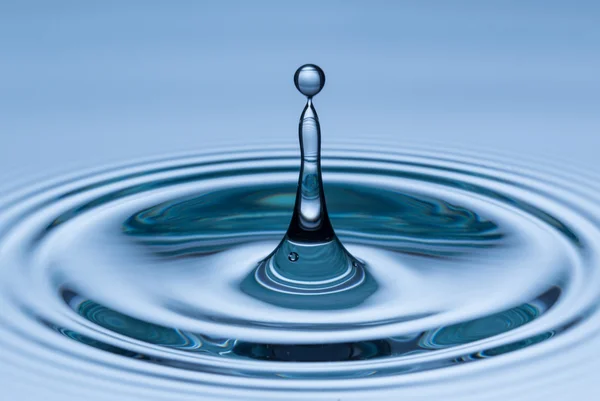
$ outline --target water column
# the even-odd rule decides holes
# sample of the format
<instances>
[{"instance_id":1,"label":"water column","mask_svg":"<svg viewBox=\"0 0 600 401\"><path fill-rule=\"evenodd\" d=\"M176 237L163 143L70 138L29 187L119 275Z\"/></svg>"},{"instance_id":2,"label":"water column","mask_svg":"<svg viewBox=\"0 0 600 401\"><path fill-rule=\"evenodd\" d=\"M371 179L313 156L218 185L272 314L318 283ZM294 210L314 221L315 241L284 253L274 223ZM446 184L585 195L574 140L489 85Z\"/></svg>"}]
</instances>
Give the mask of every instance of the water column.
<instances>
[{"instance_id":1,"label":"water column","mask_svg":"<svg viewBox=\"0 0 600 401\"><path fill-rule=\"evenodd\" d=\"M299 126L299 139L301 151L301 161L294 212L286 234L276 249L260 263L251 276L242 282L242 290L256 298L276 305L298 309L338 309L349 308L364 301L377 287L373 279L369 276L363 263L349 253L338 239L328 216L321 172L321 132L318 116L313 103L313 97L321 91L325 83L325 74L321 68L313 64L307 64L300 67L294 75L294 82L298 90L307 97L307 102L301 115Z\"/></svg>"}]
</instances>

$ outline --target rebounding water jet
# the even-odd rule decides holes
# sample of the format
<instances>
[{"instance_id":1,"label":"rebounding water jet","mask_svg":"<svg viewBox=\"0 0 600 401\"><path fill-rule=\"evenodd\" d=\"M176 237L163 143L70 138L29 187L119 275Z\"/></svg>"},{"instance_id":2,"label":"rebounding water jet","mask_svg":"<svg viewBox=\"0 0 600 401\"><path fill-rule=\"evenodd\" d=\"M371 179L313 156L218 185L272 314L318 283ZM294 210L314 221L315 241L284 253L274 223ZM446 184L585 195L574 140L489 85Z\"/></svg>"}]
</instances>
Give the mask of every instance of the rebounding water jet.
<instances>
[{"instance_id":1,"label":"rebounding water jet","mask_svg":"<svg viewBox=\"0 0 600 401\"><path fill-rule=\"evenodd\" d=\"M293 216L285 236L275 250L267 257L259 263L257 268L242 282L242 290L256 298L279 306L298 309L340 309L349 308L361 303L376 290L377 286L372 277L368 274L365 264L350 254L338 239L328 216L321 172L321 132L318 116L313 104L313 97L321 91L325 84L325 74L321 68L313 64L307 64L299 67L294 76L294 82L297 89L308 98L301 116L299 126L299 139L301 151L301 163Z\"/></svg>"}]
</instances>

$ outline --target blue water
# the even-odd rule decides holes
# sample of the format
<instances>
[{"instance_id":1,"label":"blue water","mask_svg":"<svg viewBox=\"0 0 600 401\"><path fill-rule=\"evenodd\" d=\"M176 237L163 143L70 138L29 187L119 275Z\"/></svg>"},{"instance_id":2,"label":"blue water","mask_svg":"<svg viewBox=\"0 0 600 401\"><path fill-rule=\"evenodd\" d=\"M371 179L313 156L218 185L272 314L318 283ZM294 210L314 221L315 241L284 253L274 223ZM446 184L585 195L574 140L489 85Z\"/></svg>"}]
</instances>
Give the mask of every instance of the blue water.
<instances>
[{"instance_id":1,"label":"blue water","mask_svg":"<svg viewBox=\"0 0 600 401\"><path fill-rule=\"evenodd\" d=\"M287 4L276 2L163 3L134 1L92 4L38 2L0 5L0 139L0 386L7 399L28 400L380 399L433 400L593 400L600 389L594 377L600 361L599 264L600 245L598 140L600 7L593 2L342 2ZM297 124L304 102L294 87L293 71L304 62L315 62L327 71L327 84L314 100L323 133L323 189L307 178L307 200L326 196L328 215L339 241L323 230L318 249L298 245L307 236L288 227L294 211L300 161ZM322 218L307 213L300 222L308 227ZM330 256L325 272L318 264ZM298 238L283 243L286 233Z\"/></svg>"}]
</instances>

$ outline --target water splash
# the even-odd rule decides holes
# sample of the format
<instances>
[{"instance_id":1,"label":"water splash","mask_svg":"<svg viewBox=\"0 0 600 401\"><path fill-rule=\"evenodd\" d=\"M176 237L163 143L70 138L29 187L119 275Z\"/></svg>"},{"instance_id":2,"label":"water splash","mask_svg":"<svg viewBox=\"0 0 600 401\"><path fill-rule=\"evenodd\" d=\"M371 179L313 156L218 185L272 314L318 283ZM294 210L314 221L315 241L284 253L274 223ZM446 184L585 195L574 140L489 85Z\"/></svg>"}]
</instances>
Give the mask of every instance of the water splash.
<instances>
[{"instance_id":1,"label":"water splash","mask_svg":"<svg viewBox=\"0 0 600 401\"><path fill-rule=\"evenodd\" d=\"M299 140L301 152L301 163L293 214L285 236L276 249L265 259L259 263L255 271L242 283L241 290L254 298L282 307L308 310L343 309L351 308L363 302L377 290L377 284L367 270L364 264L350 254L344 247L334 232L327 210L321 170L321 131L318 116L312 101L313 97L321 91L325 84L325 75L321 68L310 63L299 67L294 76L295 87L308 99L300 118L299 129Z\"/></svg>"},{"instance_id":2,"label":"water splash","mask_svg":"<svg viewBox=\"0 0 600 401\"><path fill-rule=\"evenodd\" d=\"M548 391L548 381L561 382L567 365L574 376L589 378L588 361L600 357L600 189L594 177L537 163L517 162L514 156L503 157L436 149L344 143L329 147L320 159L320 130L312 99L323 87L324 73L310 64L296 72L296 87L309 98L300 123L302 170L298 179L297 149L271 145L209 150L201 154L166 158L92 171L26 187L0 199L0 374L47 394L102 400L146 397L159 400L212 399L247 399L277 400L298 397L311 400L420 399L464 400L466 382L477 398L484 393L490 400L523 399Z\"/></svg>"}]
</instances>

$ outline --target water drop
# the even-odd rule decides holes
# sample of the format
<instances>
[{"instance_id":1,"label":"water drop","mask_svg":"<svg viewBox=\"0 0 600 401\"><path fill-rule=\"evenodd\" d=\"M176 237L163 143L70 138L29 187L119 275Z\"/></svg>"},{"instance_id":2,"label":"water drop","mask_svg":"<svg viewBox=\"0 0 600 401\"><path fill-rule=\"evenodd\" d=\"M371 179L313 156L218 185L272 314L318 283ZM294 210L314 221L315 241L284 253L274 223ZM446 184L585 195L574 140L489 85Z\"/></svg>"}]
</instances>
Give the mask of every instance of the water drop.
<instances>
[{"instance_id":1,"label":"water drop","mask_svg":"<svg viewBox=\"0 0 600 401\"><path fill-rule=\"evenodd\" d=\"M321 164L321 133L319 119L311 98L321 91L325 83L325 74L321 68L311 63L299 67L294 76L294 80L298 90L308 98L300 118L299 127L299 141L301 153L301 162L293 215L285 236L277 248L259 264L254 273L242 282L242 290L251 296L279 306L298 309L341 309L350 308L361 303L376 290L377 285L362 263L358 262L345 248L336 236L328 215L322 179ZM302 250L303 257L300 262L297 250Z\"/></svg>"},{"instance_id":2,"label":"water drop","mask_svg":"<svg viewBox=\"0 0 600 401\"><path fill-rule=\"evenodd\" d=\"M299 259L299 255L295 252L290 252L289 256L288 254L288 258L291 262L295 262Z\"/></svg>"},{"instance_id":3,"label":"water drop","mask_svg":"<svg viewBox=\"0 0 600 401\"><path fill-rule=\"evenodd\" d=\"M323 88L325 84L325 74L321 68L313 64L306 64L298 68L294 76L294 82L296 87L301 93L310 98L319 93Z\"/></svg>"}]
</instances>

